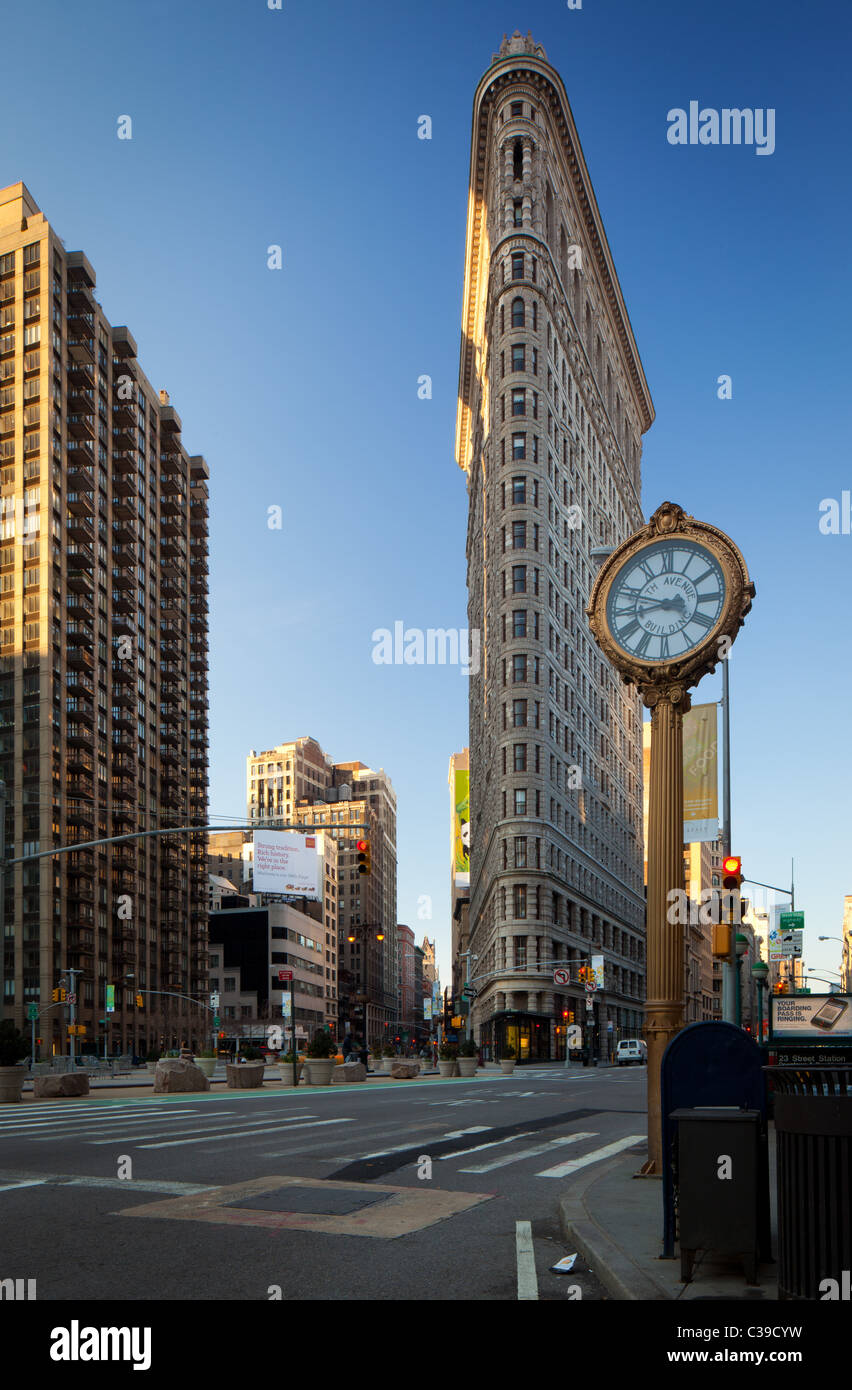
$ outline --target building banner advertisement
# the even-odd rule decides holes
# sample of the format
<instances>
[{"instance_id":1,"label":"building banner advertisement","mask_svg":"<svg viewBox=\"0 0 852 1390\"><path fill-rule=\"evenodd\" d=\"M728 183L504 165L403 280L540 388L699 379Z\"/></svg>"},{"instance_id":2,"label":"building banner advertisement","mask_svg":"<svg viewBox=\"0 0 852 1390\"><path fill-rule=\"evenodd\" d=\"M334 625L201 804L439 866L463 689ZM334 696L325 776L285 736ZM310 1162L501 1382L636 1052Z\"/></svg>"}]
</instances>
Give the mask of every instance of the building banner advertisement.
<instances>
[{"instance_id":1,"label":"building banner advertisement","mask_svg":"<svg viewBox=\"0 0 852 1390\"><path fill-rule=\"evenodd\" d=\"M852 997L837 993L822 995L773 995L770 1000L771 1010L771 1033L776 1040L821 1040L852 1039Z\"/></svg>"},{"instance_id":2,"label":"building banner advertisement","mask_svg":"<svg viewBox=\"0 0 852 1390\"><path fill-rule=\"evenodd\" d=\"M693 706L683 717L683 769L684 817L683 838L685 844L716 840L719 834L718 811L718 744L717 723L718 707L715 703Z\"/></svg>"},{"instance_id":3,"label":"building banner advertisement","mask_svg":"<svg viewBox=\"0 0 852 1390\"><path fill-rule=\"evenodd\" d=\"M254 891L297 895L321 901L320 880L320 860L317 850L316 836L287 832L254 831Z\"/></svg>"},{"instance_id":4,"label":"building banner advertisement","mask_svg":"<svg viewBox=\"0 0 852 1390\"><path fill-rule=\"evenodd\" d=\"M431 1021L432 1017L432 999L424 996L423 1005L423 1015L424 1021Z\"/></svg>"},{"instance_id":5,"label":"building banner advertisement","mask_svg":"<svg viewBox=\"0 0 852 1390\"><path fill-rule=\"evenodd\" d=\"M593 955L591 958L591 967L594 972L596 988L600 990L604 989L604 955Z\"/></svg>"},{"instance_id":6,"label":"building banner advertisement","mask_svg":"<svg viewBox=\"0 0 852 1390\"><path fill-rule=\"evenodd\" d=\"M470 861L470 819L469 796L469 770L458 770L454 771L453 788L453 867L455 886L460 887L469 885Z\"/></svg>"}]
</instances>

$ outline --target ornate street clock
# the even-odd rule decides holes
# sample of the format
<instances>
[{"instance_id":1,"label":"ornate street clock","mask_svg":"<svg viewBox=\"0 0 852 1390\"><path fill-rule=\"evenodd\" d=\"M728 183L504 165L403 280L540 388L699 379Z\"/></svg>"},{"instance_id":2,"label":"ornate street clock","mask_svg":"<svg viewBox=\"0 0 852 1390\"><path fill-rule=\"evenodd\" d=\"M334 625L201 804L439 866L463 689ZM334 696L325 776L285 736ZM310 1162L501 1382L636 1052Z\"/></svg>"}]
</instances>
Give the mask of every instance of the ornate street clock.
<instances>
[{"instance_id":1,"label":"ornate street clock","mask_svg":"<svg viewBox=\"0 0 852 1390\"><path fill-rule=\"evenodd\" d=\"M661 505L645 526L615 549L606 559L596 579L587 610L590 626L600 648L626 682L635 684L652 712L647 861L645 1038L648 1045L648 1124L649 1158L642 1172L658 1175L662 1172L661 1060L667 1044L683 1024L684 931L669 915L671 890L683 891L683 715L690 707L689 687L726 657L756 593L739 549L721 530L687 515L680 506L668 502Z\"/></svg>"},{"instance_id":2,"label":"ornate street clock","mask_svg":"<svg viewBox=\"0 0 852 1390\"><path fill-rule=\"evenodd\" d=\"M643 688L680 681L691 685L724 658L751 605L754 588L739 550L721 530L686 515L681 507L664 502L645 527L614 550L603 565L595 583L587 611L592 631L603 651L625 679Z\"/></svg>"}]
</instances>

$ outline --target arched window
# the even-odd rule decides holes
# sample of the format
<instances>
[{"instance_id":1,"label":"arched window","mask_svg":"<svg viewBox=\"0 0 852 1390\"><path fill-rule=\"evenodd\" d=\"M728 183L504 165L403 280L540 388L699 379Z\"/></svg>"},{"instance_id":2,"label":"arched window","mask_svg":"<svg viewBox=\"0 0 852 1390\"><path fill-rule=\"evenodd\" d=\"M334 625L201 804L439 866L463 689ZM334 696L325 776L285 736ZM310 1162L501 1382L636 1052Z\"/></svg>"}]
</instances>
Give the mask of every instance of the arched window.
<instances>
[{"instance_id":1,"label":"arched window","mask_svg":"<svg viewBox=\"0 0 852 1390\"><path fill-rule=\"evenodd\" d=\"M513 153L513 180L522 180L523 176L523 147L521 139L514 142Z\"/></svg>"},{"instance_id":2,"label":"arched window","mask_svg":"<svg viewBox=\"0 0 852 1390\"><path fill-rule=\"evenodd\" d=\"M518 297L512 300L511 313L511 319L512 327L525 327L525 306L523 298Z\"/></svg>"}]
</instances>

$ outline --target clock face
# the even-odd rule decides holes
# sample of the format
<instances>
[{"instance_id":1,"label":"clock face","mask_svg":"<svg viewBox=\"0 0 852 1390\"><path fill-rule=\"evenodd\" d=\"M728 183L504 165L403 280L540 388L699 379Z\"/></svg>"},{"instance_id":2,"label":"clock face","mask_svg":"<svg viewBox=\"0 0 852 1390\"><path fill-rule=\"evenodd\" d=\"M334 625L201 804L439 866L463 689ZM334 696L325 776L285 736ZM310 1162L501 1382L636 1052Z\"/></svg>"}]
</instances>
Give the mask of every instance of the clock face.
<instances>
[{"instance_id":1,"label":"clock face","mask_svg":"<svg viewBox=\"0 0 852 1390\"><path fill-rule=\"evenodd\" d=\"M651 662L677 661L702 646L722 615L726 594L725 578L719 562L708 548L691 540L672 537L646 546L622 564L611 584L606 606L606 618L611 636L620 648L632 657Z\"/></svg>"}]
</instances>

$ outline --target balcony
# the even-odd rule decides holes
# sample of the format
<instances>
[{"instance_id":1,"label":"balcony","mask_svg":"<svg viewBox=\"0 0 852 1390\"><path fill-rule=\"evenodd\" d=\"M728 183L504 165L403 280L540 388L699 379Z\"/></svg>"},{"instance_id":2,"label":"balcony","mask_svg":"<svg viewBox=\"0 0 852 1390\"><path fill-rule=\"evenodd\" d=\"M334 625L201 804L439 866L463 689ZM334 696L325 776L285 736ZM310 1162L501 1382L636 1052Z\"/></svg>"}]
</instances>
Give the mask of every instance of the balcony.
<instances>
[{"instance_id":1,"label":"balcony","mask_svg":"<svg viewBox=\"0 0 852 1390\"><path fill-rule=\"evenodd\" d=\"M88 516L75 511L67 520L66 529L66 534L76 542L82 543L88 554L90 549L94 544L94 529L91 521ZM70 554L73 548L69 547Z\"/></svg>"},{"instance_id":2,"label":"balcony","mask_svg":"<svg viewBox=\"0 0 852 1390\"><path fill-rule=\"evenodd\" d=\"M160 466L164 473L184 475L184 467L183 458L179 450L165 450L160 453Z\"/></svg>"},{"instance_id":3,"label":"balcony","mask_svg":"<svg viewBox=\"0 0 852 1390\"><path fill-rule=\"evenodd\" d=\"M114 614L123 615L130 618L135 612L135 602L129 592L112 591L112 605ZM120 630L132 632L133 628L132 624L122 624L119 629L119 621L114 618L113 628L117 634ZM127 589L126 582L124 586Z\"/></svg>"},{"instance_id":4,"label":"balcony","mask_svg":"<svg viewBox=\"0 0 852 1390\"><path fill-rule=\"evenodd\" d=\"M113 516L112 531L113 541L120 545L131 544L135 546L137 539L137 531L133 509L122 502L117 505L117 499L113 499Z\"/></svg>"},{"instance_id":5,"label":"balcony","mask_svg":"<svg viewBox=\"0 0 852 1390\"><path fill-rule=\"evenodd\" d=\"M135 482L135 477L137 469L136 451L125 449L122 452L113 452L113 460L114 486L117 486L117 475L133 474L133 486L131 490L135 494L136 489Z\"/></svg>"},{"instance_id":6,"label":"balcony","mask_svg":"<svg viewBox=\"0 0 852 1390\"><path fill-rule=\"evenodd\" d=\"M69 667L77 671L93 673L94 669L94 661L92 652L91 639L89 638L81 643L81 634L73 634L70 638L66 653L66 662ZM72 641L80 645L69 645Z\"/></svg>"},{"instance_id":7,"label":"balcony","mask_svg":"<svg viewBox=\"0 0 852 1390\"><path fill-rule=\"evenodd\" d=\"M112 345L114 356L122 360L122 368L124 369L129 358L134 358L138 356L137 345L135 340L126 326L117 326L112 328Z\"/></svg>"},{"instance_id":8,"label":"balcony","mask_svg":"<svg viewBox=\"0 0 852 1390\"><path fill-rule=\"evenodd\" d=\"M73 803L69 801L66 811L66 821L72 841L78 838L83 839L92 838L94 831L94 809L92 803Z\"/></svg>"},{"instance_id":9,"label":"balcony","mask_svg":"<svg viewBox=\"0 0 852 1390\"><path fill-rule=\"evenodd\" d=\"M66 699L66 711L69 721L67 736L69 740L75 738L79 739L84 737L91 741L91 731L87 734L72 728L71 722L88 724L91 728L94 724L94 706L92 701L79 696Z\"/></svg>"},{"instance_id":10,"label":"balcony","mask_svg":"<svg viewBox=\"0 0 852 1390\"><path fill-rule=\"evenodd\" d=\"M93 880L76 875L72 877L68 874L66 899L69 910L73 904L89 904L94 905L95 893Z\"/></svg>"},{"instance_id":11,"label":"balcony","mask_svg":"<svg viewBox=\"0 0 852 1390\"><path fill-rule=\"evenodd\" d=\"M182 429L181 420L173 406L167 405L160 405L159 410L161 431L167 435L176 436L180 434Z\"/></svg>"},{"instance_id":12,"label":"balcony","mask_svg":"<svg viewBox=\"0 0 852 1390\"><path fill-rule=\"evenodd\" d=\"M84 438L94 439L94 416L90 413L74 413L67 416L68 433L76 439Z\"/></svg>"},{"instance_id":13,"label":"balcony","mask_svg":"<svg viewBox=\"0 0 852 1390\"><path fill-rule=\"evenodd\" d=\"M69 511L73 517L85 518L91 522L93 511L93 493L91 488L68 492L66 496L66 503Z\"/></svg>"},{"instance_id":14,"label":"balcony","mask_svg":"<svg viewBox=\"0 0 852 1390\"><path fill-rule=\"evenodd\" d=\"M112 552L112 562L115 573L115 568L122 569L134 569L136 565L137 557L135 545L113 545Z\"/></svg>"},{"instance_id":15,"label":"balcony","mask_svg":"<svg viewBox=\"0 0 852 1390\"><path fill-rule=\"evenodd\" d=\"M69 874L86 872L93 873L95 868L95 857L92 850L76 850L65 856Z\"/></svg>"},{"instance_id":16,"label":"balcony","mask_svg":"<svg viewBox=\"0 0 852 1390\"><path fill-rule=\"evenodd\" d=\"M79 388L93 388L95 384L95 375L93 359L84 358L80 360L72 359L67 362L67 369L69 377L69 385Z\"/></svg>"},{"instance_id":17,"label":"balcony","mask_svg":"<svg viewBox=\"0 0 852 1390\"><path fill-rule=\"evenodd\" d=\"M72 360L75 364L81 364L94 365L95 359L93 338L88 336L71 337L70 332L67 344L68 350ZM69 330L71 326L69 321Z\"/></svg>"},{"instance_id":18,"label":"balcony","mask_svg":"<svg viewBox=\"0 0 852 1390\"><path fill-rule=\"evenodd\" d=\"M93 471L96 462L94 449L92 441L87 438L67 440L67 459L69 474L69 482L75 486L72 480L75 469L79 467L84 470L89 466ZM94 472L89 475L93 480Z\"/></svg>"}]
</instances>

